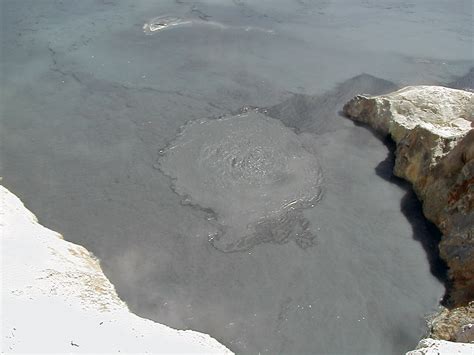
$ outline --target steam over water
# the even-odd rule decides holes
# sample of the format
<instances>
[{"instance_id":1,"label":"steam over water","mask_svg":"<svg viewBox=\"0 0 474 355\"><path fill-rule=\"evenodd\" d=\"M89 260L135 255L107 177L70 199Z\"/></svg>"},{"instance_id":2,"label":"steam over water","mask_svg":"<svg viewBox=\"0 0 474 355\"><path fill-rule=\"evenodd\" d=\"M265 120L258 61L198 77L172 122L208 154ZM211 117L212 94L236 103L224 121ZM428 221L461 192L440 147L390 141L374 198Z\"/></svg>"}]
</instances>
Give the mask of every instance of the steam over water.
<instances>
[{"instance_id":1,"label":"steam over water","mask_svg":"<svg viewBox=\"0 0 474 355\"><path fill-rule=\"evenodd\" d=\"M444 272L436 250L437 231L423 218L420 206L407 185L393 177L390 143L339 115L342 105L357 93L380 94L405 85L447 83L466 88L473 76L457 79L472 68L472 1L345 1L302 1L280 0L216 1L2 0L1 5L1 81L0 174L3 184L17 194L44 224L95 253L118 292L134 312L173 327L207 332L239 354L399 354L415 346L425 330L423 316L435 310L444 291Z\"/></svg>"}]
</instances>

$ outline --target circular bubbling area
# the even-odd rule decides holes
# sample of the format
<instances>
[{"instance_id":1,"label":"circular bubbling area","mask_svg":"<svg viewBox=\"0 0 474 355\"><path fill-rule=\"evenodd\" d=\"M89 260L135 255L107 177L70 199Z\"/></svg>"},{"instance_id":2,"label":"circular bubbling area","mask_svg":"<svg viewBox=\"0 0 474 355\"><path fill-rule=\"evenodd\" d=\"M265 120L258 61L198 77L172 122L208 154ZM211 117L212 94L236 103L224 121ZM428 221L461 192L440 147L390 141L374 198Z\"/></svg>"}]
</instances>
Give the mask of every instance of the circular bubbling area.
<instances>
[{"instance_id":1,"label":"circular bubbling area","mask_svg":"<svg viewBox=\"0 0 474 355\"><path fill-rule=\"evenodd\" d=\"M302 248L313 245L314 235L309 230L309 222L304 219L301 210L313 206L321 197L322 173L316 157L305 149L297 134L277 120L265 116L256 112L249 113L217 119L207 119L194 121L185 125L176 139L165 151L160 161L160 167L164 173L174 179L174 190L189 203L214 211L216 220L219 225L219 233L210 236L211 243L217 248L226 252L246 250L264 242L285 243L292 239Z\"/></svg>"}]
</instances>

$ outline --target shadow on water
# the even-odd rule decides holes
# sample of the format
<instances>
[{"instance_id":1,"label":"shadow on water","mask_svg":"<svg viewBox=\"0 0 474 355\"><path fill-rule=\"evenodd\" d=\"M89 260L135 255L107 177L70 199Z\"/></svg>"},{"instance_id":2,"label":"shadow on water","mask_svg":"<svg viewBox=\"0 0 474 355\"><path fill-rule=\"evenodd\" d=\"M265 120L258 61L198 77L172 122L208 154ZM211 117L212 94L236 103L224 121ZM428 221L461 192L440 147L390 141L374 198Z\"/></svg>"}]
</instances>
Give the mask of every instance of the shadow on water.
<instances>
[{"instance_id":1,"label":"shadow on water","mask_svg":"<svg viewBox=\"0 0 474 355\"><path fill-rule=\"evenodd\" d=\"M444 260L440 257L439 250L439 245L442 235L438 228L423 216L422 205L412 188L410 183L394 175L393 170L395 162L395 153L396 143L388 136L383 136L370 127L365 124L353 121L354 125L363 127L371 131L377 137L381 140L388 150L387 157L376 166L375 172L378 176L391 183L396 185L403 190L405 194L401 201L401 211L411 225L413 232L413 239L419 242L425 251L430 267L431 274L439 280L445 287L445 294L440 304L446 305L449 286L449 280L447 276L447 265Z\"/></svg>"},{"instance_id":2,"label":"shadow on water","mask_svg":"<svg viewBox=\"0 0 474 355\"><path fill-rule=\"evenodd\" d=\"M394 141L388 136L383 137L373 129L365 124L360 123L353 121L354 125L363 127L369 130L382 141L388 149L388 154L385 160L379 163L375 170L376 174L386 180L398 186L406 192L401 202L401 211L405 216L411 225L413 230L413 238L421 244L426 253L430 267L430 273L445 285L445 293L441 302L443 306L449 307L449 293L451 287L451 283L447 274L448 268L446 262L440 257L439 250L439 245L442 235L438 228L424 217L422 209L422 205L408 182L398 177L393 174L393 169L395 162L395 151L396 145ZM469 91L474 91L474 66L464 75L456 78L450 82L442 85L447 87ZM341 111L340 115L344 116Z\"/></svg>"}]
</instances>

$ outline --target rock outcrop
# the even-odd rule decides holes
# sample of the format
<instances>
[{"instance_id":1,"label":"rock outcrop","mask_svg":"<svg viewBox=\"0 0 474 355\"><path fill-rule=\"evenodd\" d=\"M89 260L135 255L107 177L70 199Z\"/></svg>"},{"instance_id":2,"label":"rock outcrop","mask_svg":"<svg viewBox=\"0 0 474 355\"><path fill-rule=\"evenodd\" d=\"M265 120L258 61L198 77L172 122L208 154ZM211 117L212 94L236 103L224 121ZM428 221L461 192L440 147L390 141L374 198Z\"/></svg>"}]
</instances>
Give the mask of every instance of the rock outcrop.
<instances>
[{"instance_id":1,"label":"rock outcrop","mask_svg":"<svg viewBox=\"0 0 474 355\"><path fill-rule=\"evenodd\" d=\"M2 266L1 270L2 288L2 316L1 353L19 352L67 353L78 352L97 353L101 352L112 353L122 352L131 353L230 353L230 351L209 336L192 331L179 331L137 316L129 311L125 303L119 299L113 286L102 272L98 261L83 247L63 240L60 235L38 224L35 216L24 207L20 200L6 189L0 185L0 227Z\"/></svg>"},{"instance_id":2,"label":"rock outcrop","mask_svg":"<svg viewBox=\"0 0 474 355\"><path fill-rule=\"evenodd\" d=\"M462 332L468 324L474 323L474 294L474 132L473 128L474 112L474 93L437 86L416 86L405 88L387 95L377 96L356 96L344 106L343 112L353 120L367 124L383 135L390 135L396 144L394 174L409 181L422 203L425 216L439 228L443 235L439 247L441 257L445 260L448 266L450 280L448 310L442 312L431 321L431 336L440 339L469 342L474 340L472 332Z\"/></svg>"}]
</instances>

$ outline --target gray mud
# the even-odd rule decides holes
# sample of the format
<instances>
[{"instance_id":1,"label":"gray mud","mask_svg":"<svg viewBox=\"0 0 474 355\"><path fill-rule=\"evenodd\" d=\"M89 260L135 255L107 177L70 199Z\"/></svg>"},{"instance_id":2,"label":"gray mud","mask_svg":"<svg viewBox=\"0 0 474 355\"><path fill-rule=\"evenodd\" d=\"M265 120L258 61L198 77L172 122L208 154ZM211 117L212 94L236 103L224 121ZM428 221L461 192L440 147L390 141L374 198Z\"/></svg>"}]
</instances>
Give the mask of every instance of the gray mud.
<instances>
[{"instance_id":1,"label":"gray mud","mask_svg":"<svg viewBox=\"0 0 474 355\"><path fill-rule=\"evenodd\" d=\"M212 210L215 215L218 232L208 237L214 247L225 252L247 251L260 243L268 242L283 244L293 239L302 249L314 245L315 235L308 229L309 223L303 216L301 210L315 205L322 196L322 173L316 157L305 149L298 136L279 121L254 111L232 116L217 119L192 121L186 125L176 139L166 149L160 163L160 170L173 179L173 189L190 204Z\"/></svg>"},{"instance_id":2,"label":"gray mud","mask_svg":"<svg viewBox=\"0 0 474 355\"><path fill-rule=\"evenodd\" d=\"M435 310L444 290L435 244L436 232L427 224L409 188L391 175L392 159L388 146L367 129L338 115L343 104L355 94L386 92L403 85L450 83L472 67L472 10L470 1L344 1L115 1L101 0L65 1L2 0L1 5L1 123L0 158L2 183L18 195L45 225L97 254L106 273L133 312L177 328L207 332L238 353L299 354L399 354L415 346L424 331L424 315ZM149 37L143 31L143 23L163 15L196 21L194 25L174 26ZM249 109L246 121L234 118L243 106L260 108L258 115ZM245 31L249 26L274 31ZM293 154L298 170L291 170ZM204 25L208 20L225 26ZM218 244L208 240L217 235Z\"/></svg>"}]
</instances>

